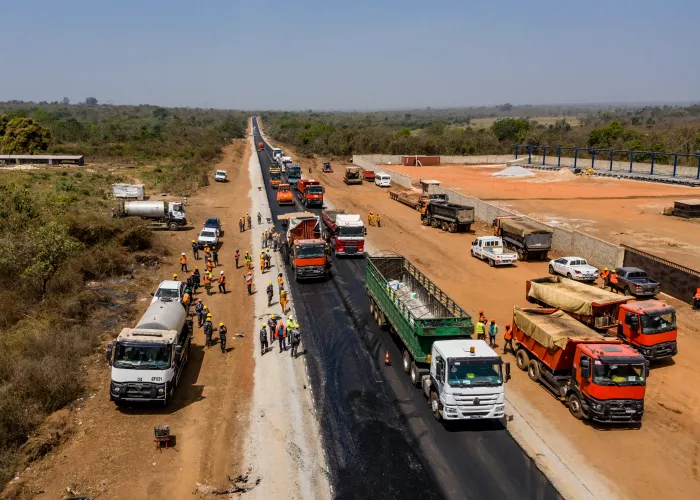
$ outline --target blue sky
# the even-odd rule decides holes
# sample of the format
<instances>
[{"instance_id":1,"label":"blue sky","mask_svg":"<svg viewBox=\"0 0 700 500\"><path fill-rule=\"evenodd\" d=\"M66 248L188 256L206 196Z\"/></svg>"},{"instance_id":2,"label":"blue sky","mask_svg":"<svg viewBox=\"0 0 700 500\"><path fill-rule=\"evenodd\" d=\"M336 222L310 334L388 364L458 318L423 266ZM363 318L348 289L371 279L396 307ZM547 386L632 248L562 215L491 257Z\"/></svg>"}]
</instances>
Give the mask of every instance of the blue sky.
<instances>
[{"instance_id":1,"label":"blue sky","mask_svg":"<svg viewBox=\"0 0 700 500\"><path fill-rule=\"evenodd\" d=\"M181 1L177 0L106 1L2 0L0 40L3 75L0 79L0 100L60 100L65 95L75 102L94 95L101 102L249 109L373 109L488 105L510 102L520 104L665 101L700 100L700 0L581 1L511 0L492 1L334 0Z\"/></svg>"}]
</instances>

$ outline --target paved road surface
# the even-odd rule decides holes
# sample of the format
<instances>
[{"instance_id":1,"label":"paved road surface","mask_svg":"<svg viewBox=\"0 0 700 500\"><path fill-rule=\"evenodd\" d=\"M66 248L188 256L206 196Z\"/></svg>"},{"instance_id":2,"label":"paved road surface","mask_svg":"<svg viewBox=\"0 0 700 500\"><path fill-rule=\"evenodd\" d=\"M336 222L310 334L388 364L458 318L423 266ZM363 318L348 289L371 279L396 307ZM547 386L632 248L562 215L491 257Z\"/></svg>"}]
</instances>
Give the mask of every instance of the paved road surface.
<instances>
[{"instance_id":1,"label":"paved road surface","mask_svg":"<svg viewBox=\"0 0 700 500\"><path fill-rule=\"evenodd\" d=\"M388 332L380 330L371 319L364 287L364 259L333 259L333 278L325 282L305 283L290 283L298 320L301 326L309 371L314 390L334 492L337 498L490 498L556 499L558 493L500 423L474 422L446 426L434 420L422 392L411 385L400 364L401 352ZM269 188L270 147L266 144L265 151L258 153L272 212L278 231L276 216L298 210L302 207L277 206L274 189ZM383 360L386 349L395 363L385 368ZM263 141L254 120L255 143Z\"/></svg>"}]
</instances>

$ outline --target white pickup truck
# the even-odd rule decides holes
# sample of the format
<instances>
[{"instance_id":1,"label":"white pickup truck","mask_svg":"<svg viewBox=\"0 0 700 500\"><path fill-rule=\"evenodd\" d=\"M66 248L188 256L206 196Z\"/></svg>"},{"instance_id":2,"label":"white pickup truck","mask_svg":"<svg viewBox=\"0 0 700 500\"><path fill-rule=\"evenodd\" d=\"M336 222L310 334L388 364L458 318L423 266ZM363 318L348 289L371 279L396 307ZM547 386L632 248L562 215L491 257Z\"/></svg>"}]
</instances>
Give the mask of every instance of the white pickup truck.
<instances>
[{"instance_id":1,"label":"white pickup truck","mask_svg":"<svg viewBox=\"0 0 700 500\"><path fill-rule=\"evenodd\" d=\"M502 238L495 236L480 236L474 241L471 247L471 254L473 257L488 261L489 266L513 265L518 259L517 253L508 251L504 249Z\"/></svg>"}]
</instances>

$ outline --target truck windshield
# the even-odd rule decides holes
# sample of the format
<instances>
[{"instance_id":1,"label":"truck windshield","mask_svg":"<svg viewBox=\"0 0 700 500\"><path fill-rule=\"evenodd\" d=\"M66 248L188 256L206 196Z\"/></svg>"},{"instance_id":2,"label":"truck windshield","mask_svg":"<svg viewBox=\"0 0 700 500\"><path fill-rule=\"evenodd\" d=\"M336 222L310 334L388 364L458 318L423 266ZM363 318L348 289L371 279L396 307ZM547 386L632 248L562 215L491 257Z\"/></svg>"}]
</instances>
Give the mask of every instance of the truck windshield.
<instances>
[{"instance_id":1,"label":"truck windshield","mask_svg":"<svg viewBox=\"0 0 700 500\"><path fill-rule=\"evenodd\" d=\"M300 167L288 167L287 169L288 177L300 177L301 175L301 171Z\"/></svg>"},{"instance_id":2,"label":"truck windshield","mask_svg":"<svg viewBox=\"0 0 700 500\"><path fill-rule=\"evenodd\" d=\"M124 343L117 343L115 349L114 366L118 368L124 368L128 369L135 368L162 369L166 369L170 367L170 362L172 347L171 345L157 345Z\"/></svg>"},{"instance_id":3,"label":"truck windshield","mask_svg":"<svg viewBox=\"0 0 700 500\"><path fill-rule=\"evenodd\" d=\"M363 227L338 227L339 236L344 237L342 236L350 237L359 236L363 236Z\"/></svg>"},{"instance_id":4,"label":"truck windshield","mask_svg":"<svg viewBox=\"0 0 700 500\"><path fill-rule=\"evenodd\" d=\"M661 311L660 313L654 314L649 314L641 315L642 334L655 334L670 331L676 329L676 316L674 311Z\"/></svg>"},{"instance_id":5,"label":"truck windshield","mask_svg":"<svg viewBox=\"0 0 700 500\"><path fill-rule=\"evenodd\" d=\"M165 288L160 288L155 292L155 297L159 298L170 299L175 299L179 298L179 289Z\"/></svg>"},{"instance_id":6,"label":"truck windshield","mask_svg":"<svg viewBox=\"0 0 700 500\"><path fill-rule=\"evenodd\" d=\"M322 194L323 192L323 187L321 186L309 186L308 188L308 192L311 194Z\"/></svg>"},{"instance_id":7,"label":"truck windshield","mask_svg":"<svg viewBox=\"0 0 700 500\"><path fill-rule=\"evenodd\" d=\"M317 258L325 256L325 250L323 246L298 246L297 249L297 257L304 258Z\"/></svg>"},{"instance_id":8,"label":"truck windshield","mask_svg":"<svg viewBox=\"0 0 700 500\"><path fill-rule=\"evenodd\" d=\"M622 386L635 385L644 385L645 381L645 366L641 364L636 365L614 364L609 364L596 360L594 364L593 377L593 382L597 385L618 385Z\"/></svg>"},{"instance_id":9,"label":"truck windshield","mask_svg":"<svg viewBox=\"0 0 700 500\"><path fill-rule=\"evenodd\" d=\"M453 387L476 386L498 386L503 384L501 363L490 360L465 359L450 359L448 370L448 384Z\"/></svg>"},{"instance_id":10,"label":"truck windshield","mask_svg":"<svg viewBox=\"0 0 700 500\"><path fill-rule=\"evenodd\" d=\"M280 180L281 178L280 172L272 172L270 175L272 180Z\"/></svg>"}]
</instances>

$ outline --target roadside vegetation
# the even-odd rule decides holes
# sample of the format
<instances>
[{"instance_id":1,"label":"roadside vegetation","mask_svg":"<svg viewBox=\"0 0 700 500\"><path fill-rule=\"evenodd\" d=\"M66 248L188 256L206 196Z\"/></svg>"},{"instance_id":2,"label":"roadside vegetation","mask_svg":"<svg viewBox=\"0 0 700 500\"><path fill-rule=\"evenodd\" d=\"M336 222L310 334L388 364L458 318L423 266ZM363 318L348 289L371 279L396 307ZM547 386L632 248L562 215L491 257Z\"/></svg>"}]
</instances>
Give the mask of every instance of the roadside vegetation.
<instances>
[{"instance_id":1,"label":"roadside vegetation","mask_svg":"<svg viewBox=\"0 0 700 500\"><path fill-rule=\"evenodd\" d=\"M361 113L357 112L283 112L268 112L261 114L269 135L276 140L297 147L302 154L346 156L354 154L439 154L448 155L505 154L514 152L513 144L551 145L643 150L642 151L693 154L700 149L700 105L682 106L651 106L640 108L623 107L517 106L506 104L491 108L472 108L441 110L421 110ZM660 155L656 160L662 163L672 161L672 157Z\"/></svg>"},{"instance_id":2,"label":"roadside vegetation","mask_svg":"<svg viewBox=\"0 0 700 500\"><path fill-rule=\"evenodd\" d=\"M221 147L231 139L245 136L245 114L206 110L149 107L16 103L0 103L0 147L3 153L50 153L86 154L87 167L56 167L34 170L0 170L0 300L3 305L0 315L0 485L6 484L23 460L36 458L50 449L50 444L17 451L50 413L58 410L84 394L86 370L85 357L93 353L105 334L122 320L131 319L137 268L156 265L166 252L143 222L110 218L112 183L129 181L124 166L138 166L134 175L141 175L150 193L187 194L207 183Z\"/></svg>"}]
</instances>

